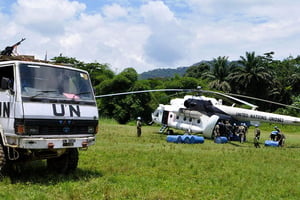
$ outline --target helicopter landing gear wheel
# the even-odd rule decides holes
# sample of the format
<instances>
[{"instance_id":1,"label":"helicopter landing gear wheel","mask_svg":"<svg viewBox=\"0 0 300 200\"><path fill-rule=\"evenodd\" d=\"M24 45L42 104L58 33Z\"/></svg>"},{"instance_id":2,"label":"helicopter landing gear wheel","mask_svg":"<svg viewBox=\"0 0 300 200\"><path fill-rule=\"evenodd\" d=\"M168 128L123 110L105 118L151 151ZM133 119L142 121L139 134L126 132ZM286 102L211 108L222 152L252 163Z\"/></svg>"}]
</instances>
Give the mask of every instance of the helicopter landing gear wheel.
<instances>
[{"instance_id":1,"label":"helicopter landing gear wheel","mask_svg":"<svg viewBox=\"0 0 300 200\"><path fill-rule=\"evenodd\" d=\"M67 173L73 171L77 168L79 158L78 157L78 149L74 148L70 149L67 149L65 153L62 155L56 158L53 158L47 159L47 166L49 170L54 171L60 173Z\"/></svg>"},{"instance_id":2,"label":"helicopter landing gear wheel","mask_svg":"<svg viewBox=\"0 0 300 200\"><path fill-rule=\"evenodd\" d=\"M169 129L168 131L167 129L167 135L173 135L174 133L174 131Z\"/></svg>"}]
</instances>

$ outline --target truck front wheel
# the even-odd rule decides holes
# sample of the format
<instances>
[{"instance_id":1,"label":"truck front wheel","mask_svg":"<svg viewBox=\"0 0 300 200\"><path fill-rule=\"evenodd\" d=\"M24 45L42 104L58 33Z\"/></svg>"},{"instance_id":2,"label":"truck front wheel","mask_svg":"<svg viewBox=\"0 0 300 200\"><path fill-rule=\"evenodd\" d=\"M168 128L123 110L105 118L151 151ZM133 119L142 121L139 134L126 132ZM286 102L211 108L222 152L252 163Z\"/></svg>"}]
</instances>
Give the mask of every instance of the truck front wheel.
<instances>
[{"instance_id":1,"label":"truck front wheel","mask_svg":"<svg viewBox=\"0 0 300 200\"><path fill-rule=\"evenodd\" d=\"M47 159L47 166L51 171L55 171L61 173L67 173L76 169L78 164L78 149L74 148L70 149L67 149L65 153L59 157L55 158Z\"/></svg>"},{"instance_id":2,"label":"truck front wheel","mask_svg":"<svg viewBox=\"0 0 300 200\"><path fill-rule=\"evenodd\" d=\"M0 178L2 175L6 164L6 160L5 153L3 147L2 143L1 145L1 140L0 142Z\"/></svg>"}]
</instances>

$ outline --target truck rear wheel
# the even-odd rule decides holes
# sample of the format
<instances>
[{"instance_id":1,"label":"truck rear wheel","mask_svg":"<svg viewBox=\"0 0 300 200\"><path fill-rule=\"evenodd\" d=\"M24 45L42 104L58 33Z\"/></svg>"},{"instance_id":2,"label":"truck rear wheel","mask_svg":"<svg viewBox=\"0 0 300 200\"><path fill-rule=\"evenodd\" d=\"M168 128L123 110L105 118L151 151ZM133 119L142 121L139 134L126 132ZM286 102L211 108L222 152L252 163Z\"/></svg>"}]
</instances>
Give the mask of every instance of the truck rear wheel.
<instances>
[{"instance_id":1,"label":"truck rear wheel","mask_svg":"<svg viewBox=\"0 0 300 200\"><path fill-rule=\"evenodd\" d=\"M65 153L59 157L55 158L47 159L47 166L51 171L55 171L59 173L67 173L76 169L78 164L78 149L74 148L70 149L67 149Z\"/></svg>"}]
</instances>

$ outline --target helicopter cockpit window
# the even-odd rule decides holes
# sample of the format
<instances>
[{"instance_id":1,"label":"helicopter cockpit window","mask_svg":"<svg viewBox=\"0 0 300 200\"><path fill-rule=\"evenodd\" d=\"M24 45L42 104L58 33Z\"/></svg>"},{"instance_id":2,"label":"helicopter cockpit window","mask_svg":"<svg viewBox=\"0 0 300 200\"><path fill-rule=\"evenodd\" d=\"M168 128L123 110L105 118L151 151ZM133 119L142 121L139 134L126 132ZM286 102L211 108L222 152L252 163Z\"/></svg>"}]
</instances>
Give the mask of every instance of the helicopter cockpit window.
<instances>
[{"instance_id":1,"label":"helicopter cockpit window","mask_svg":"<svg viewBox=\"0 0 300 200\"><path fill-rule=\"evenodd\" d=\"M157 110L155 110L153 114L155 117L159 117L159 111Z\"/></svg>"}]
</instances>

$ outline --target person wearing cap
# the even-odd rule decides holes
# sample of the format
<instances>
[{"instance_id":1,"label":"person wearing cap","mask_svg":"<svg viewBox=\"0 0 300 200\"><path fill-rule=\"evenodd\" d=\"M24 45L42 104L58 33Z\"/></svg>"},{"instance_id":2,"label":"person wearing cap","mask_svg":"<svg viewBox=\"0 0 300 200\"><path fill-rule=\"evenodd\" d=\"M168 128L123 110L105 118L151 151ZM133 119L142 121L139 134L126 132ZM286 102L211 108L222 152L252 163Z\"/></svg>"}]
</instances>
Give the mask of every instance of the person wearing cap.
<instances>
[{"instance_id":1,"label":"person wearing cap","mask_svg":"<svg viewBox=\"0 0 300 200\"><path fill-rule=\"evenodd\" d=\"M141 117L137 117L137 136L140 137L142 133L141 127L142 127Z\"/></svg>"},{"instance_id":2,"label":"person wearing cap","mask_svg":"<svg viewBox=\"0 0 300 200\"><path fill-rule=\"evenodd\" d=\"M256 123L254 131L254 145L256 148L260 148L259 141L260 137L260 133L261 133L258 125Z\"/></svg>"}]
</instances>

